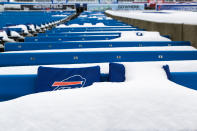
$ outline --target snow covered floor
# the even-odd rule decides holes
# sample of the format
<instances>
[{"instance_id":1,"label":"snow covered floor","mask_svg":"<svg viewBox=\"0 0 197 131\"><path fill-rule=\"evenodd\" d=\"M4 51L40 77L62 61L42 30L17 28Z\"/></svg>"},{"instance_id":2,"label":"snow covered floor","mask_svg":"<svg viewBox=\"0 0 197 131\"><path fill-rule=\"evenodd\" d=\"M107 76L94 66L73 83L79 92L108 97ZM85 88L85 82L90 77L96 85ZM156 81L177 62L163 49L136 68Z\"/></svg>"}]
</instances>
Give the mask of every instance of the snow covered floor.
<instances>
[{"instance_id":1,"label":"snow covered floor","mask_svg":"<svg viewBox=\"0 0 197 131\"><path fill-rule=\"evenodd\" d=\"M65 90L28 95L17 99L1 103L0 104L0 110L1 114L0 121L0 130L11 131L41 131L45 130L50 131L60 131L64 130L75 131L139 131L178 131L182 130L192 131L197 130L197 123L196 125L197 117L197 92L193 90L180 86L165 79L150 80L138 78L124 83L96 83L92 86L85 88Z\"/></svg>"},{"instance_id":2,"label":"snow covered floor","mask_svg":"<svg viewBox=\"0 0 197 131\"><path fill-rule=\"evenodd\" d=\"M158 11L162 13L152 13L157 11L113 11L109 10L105 12L115 16L118 16L130 18L144 20L156 22L172 23L187 24L197 24L197 12L181 11Z\"/></svg>"}]
</instances>

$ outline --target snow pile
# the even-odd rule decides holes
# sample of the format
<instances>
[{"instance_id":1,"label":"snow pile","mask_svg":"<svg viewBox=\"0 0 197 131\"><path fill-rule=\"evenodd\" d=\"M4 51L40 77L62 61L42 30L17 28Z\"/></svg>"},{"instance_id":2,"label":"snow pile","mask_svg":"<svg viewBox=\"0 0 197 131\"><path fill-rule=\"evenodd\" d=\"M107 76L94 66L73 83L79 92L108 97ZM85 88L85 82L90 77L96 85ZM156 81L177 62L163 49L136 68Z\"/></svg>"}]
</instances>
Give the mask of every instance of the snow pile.
<instances>
[{"instance_id":1,"label":"snow pile","mask_svg":"<svg viewBox=\"0 0 197 131\"><path fill-rule=\"evenodd\" d=\"M197 24L197 12L179 11L159 11L155 12L151 11L113 11L109 10L105 12L115 16L118 16L130 18L144 20L156 22L172 23L185 24ZM162 13L157 13L160 12Z\"/></svg>"},{"instance_id":2,"label":"snow pile","mask_svg":"<svg viewBox=\"0 0 197 131\"><path fill-rule=\"evenodd\" d=\"M150 67L153 65L147 65L137 64L141 66L136 68L136 65L126 64L126 70L134 72L128 72L126 76L128 77L127 82L119 83L96 83L90 87L49 92L29 95L10 101L0 103L0 110L1 114L0 123L0 130L19 131L17 130L24 131L28 130L35 131L41 131L46 130L51 131L55 130L86 131L120 131L125 130L156 131L171 130L175 131L186 130L197 130L196 120L197 122L197 102L195 101L197 98L197 92L193 90L180 86L172 82L168 81L164 72L159 66ZM151 79L147 79L152 72L158 76ZM146 75L140 79L141 75Z\"/></svg>"}]
</instances>

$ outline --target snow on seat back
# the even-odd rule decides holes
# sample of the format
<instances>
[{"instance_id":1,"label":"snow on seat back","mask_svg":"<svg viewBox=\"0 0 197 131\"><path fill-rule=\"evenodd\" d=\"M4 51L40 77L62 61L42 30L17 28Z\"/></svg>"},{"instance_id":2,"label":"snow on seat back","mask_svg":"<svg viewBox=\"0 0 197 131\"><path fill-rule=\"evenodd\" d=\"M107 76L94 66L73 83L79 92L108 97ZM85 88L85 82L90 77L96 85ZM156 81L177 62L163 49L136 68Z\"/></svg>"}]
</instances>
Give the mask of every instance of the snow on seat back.
<instances>
[{"instance_id":1,"label":"snow on seat back","mask_svg":"<svg viewBox=\"0 0 197 131\"><path fill-rule=\"evenodd\" d=\"M125 74L127 83L128 82L137 80L136 81L148 82L149 81L156 81L167 80L167 76L165 70L164 72L163 66L162 64L146 63L142 63L138 62L140 63L124 63L125 69Z\"/></svg>"},{"instance_id":2,"label":"snow on seat back","mask_svg":"<svg viewBox=\"0 0 197 131\"><path fill-rule=\"evenodd\" d=\"M84 23L84 25L82 26L86 27L90 27L94 26L90 23Z\"/></svg>"},{"instance_id":3,"label":"snow on seat back","mask_svg":"<svg viewBox=\"0 0 197 131\"><path fill-rule=\"evenodd\" d=\"M8 42L15 42L15 41L7 37L9 36L7 35L6 31L2 30L0 30L0 37L2 37L2 40Z\"/></svg>"},{"instance_id":4,"label":"snow on seat back","mask_svg":"<svg viewBox=\"0 0 197 131\"><path fill-rule=\"evenodd\" d=\"M99 26L103 27L101 26L105 26L104 23L96 23L95 27L96 25L97 27Z\"/></svg>"},{"instance_id":5,"label":"snow on seat back","mask_svg":"<svg viewBox=\"0 0 197 131\"><path fill-rule=\"evenodd\" d=\"M22 25L10 26L8 27L11 28L20 28L25 32L23 33L29 34L29 32L26 25L24 25L20 24Z\"/></svg>"}]
</instances>

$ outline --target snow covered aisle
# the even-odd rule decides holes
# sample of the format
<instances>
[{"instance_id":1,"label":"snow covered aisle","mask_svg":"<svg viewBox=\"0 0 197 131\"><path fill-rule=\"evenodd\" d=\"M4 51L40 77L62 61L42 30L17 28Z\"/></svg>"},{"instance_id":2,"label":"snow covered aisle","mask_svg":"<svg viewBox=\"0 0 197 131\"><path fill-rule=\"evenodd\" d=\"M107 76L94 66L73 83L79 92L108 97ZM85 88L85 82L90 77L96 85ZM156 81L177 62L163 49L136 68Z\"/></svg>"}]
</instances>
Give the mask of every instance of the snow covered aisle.
<instances>
[{"instance_id":1,"label":"snow covered aisle","mask_svg":"<svg viewBox=\"0 0 197 131\"><path fill-rule=\"evenodd\" d=\"M105 12L108 13L112 15L117 16L123 17L136 19L143 20L151 21L156 22L172 23L183 24L192 24L197 25L197 12L181 11L161 11L157 12L153 11L115 11L109 10Z\"/></svg>"}]
</instances>

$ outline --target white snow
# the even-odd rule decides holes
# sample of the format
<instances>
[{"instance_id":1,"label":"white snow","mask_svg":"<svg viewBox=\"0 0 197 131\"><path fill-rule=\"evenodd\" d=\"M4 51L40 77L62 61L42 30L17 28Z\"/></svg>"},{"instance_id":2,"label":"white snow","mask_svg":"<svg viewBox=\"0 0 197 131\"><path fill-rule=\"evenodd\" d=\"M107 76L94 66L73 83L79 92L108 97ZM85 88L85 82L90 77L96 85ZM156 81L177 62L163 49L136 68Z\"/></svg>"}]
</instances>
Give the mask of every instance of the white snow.
<instances>
[{"instance_id":1,"label":"white snow","mask_svg":"<svg viewBox=\"0 0 197 131\"><path fill-rule=\"evenodd\" d=\"M197 117L197 92L195 91L176 84L172 82L168 81L162 69L157 66L157 69L141 65L139 67L133 66L129 66L126 68L131 68L135 67L138 71L130 70L135 72L130 72L129 78L127 82L115 83L96 83L90 87L75 89L71 89L52 92L47 92L29 95L10 101L0 103L0 110L1 114L0 121L0 130L19 131L24 131L28 130L35 131L41 131L45 130L50 131L58 130L81 131L145 131L164 131L197 130L197 123L196 125ZM147 79L148 75L141 78L137 77L144 73L138 72L141 68L148 74L151 74L153 70L156 71L158 76L153 79ZM161 80L160 77L164 77Z\"/></svg>"},{"instance_id":2,"label":"white snow","mask_svg":"<svg viewBox=\"0 0 197 131\"><path fill-rule=\"evenodd\" d=\"M197 60L188 61L168 61L146 62L124 62L126 73L126 82L114 83L109 82L95 83L91 86L85 88L73 89L40 93L29 95L12 100L0 103L0 110L1 114L0 121L0 130L5 131L55 131L62 131L66 130L71 131L187 131L193 131L197 130L197 91L183 87L168 80L165 72L162 68L162 66L168 64L170 67L171 72L197 72ZM196 49L190 46L169 46L165 47L136 47L108 48L74 49L48 50L28 51L6 52L5 53L49 52L77 52L100 51L196 51ZM17 66L13 67L0 67L0 75L8 75L37 74L38 66ZM136 41L141 40L161 40L161 37L158 32L143 32L145 38L142 36L136 37L136 32L129 33L122 33L122 37L115 39L115 41L128 39ZM102 73L108 73L109 68L107 63L93 63L95 64L45 65L44 66L50 67L63 67L67 68L92 66L100 64ZM117 12L117 15L128 15L126 14ZM81 15L81 17L88 17L85 15ZM170 41L166 37L165 41ZM93 26L87 24L84 26ZM144 20L146 17L141 16Z\"/></svg>"},{"instance_id":3,"label":"white snow","mask_svg":"<svg viewBox=\"0 0 197 131\"><path fill-rule=\"evenodd\" d=\"M52 17L67 17L67 15L52 15Z\"/></svg>"},{"instance_id":4,"label":"white snow","mask_svg":"<svg viewBox=\"0 0 197 131\"><path fill-rule=\"evenodd\" d=\"M2 41L3 40L7 42L16 42L12 39L8 38L8 36L6 32L4 31L0 31L0 37L3 37Z\"/></svg>"},{"instance_id":5,"label":"white snow","mask_svg":"<svg viewBox=\"0 0 197 131\"><path fill-rule=\"evenodd\" d=\"M15 31L11 31L11 36L14 37L18 37L22 39L24 39L24 37L20 35L20 34Z\"/></svg>"},{"instance_id":6,"label":"white snow","mask_svg":"<svg viewBox=\"0 0 197 131\"><path fill-rule=\"evenodd\" d=\"M87 15L81 15L77 18L83 18L87 17Z\"/></svg>"},{"instance_id":7,"label":"white snow","mask_svg":"<svg viewBox=\"0 0 197 131\"><path fill-rule=\"evenodd\" d=\"M197 51L194 47L190 46L163 46L161 47L119 47L103 48L91 48L75 49L61 49L45 50L38 50L22 51L16 51L2 52L5 53L28 53L45 52L97 52L108 51L112 52L115 51Z\"/></svg>"},{"instance_id":8,"label":"white snow","mask_svg":"<svg viewBox=\"0 0 197 131\"><path fill-rule=\"evenodd\" d=\"M42 29L37 25L36 24L36 29L38 30Z\"/></svg>"},{"instance_id":9,"label":"white snow","mask_svg":"<svg viewBox=\"0 0 197 131\"><path fill-rule=\"evenodd\" d=\"M129 18L144 20L156 22L162 23L162 22L166 23L170 23L187 24L197 24L197 12L181 11L159 11L160 13L148 13L151 12L155 12L153 11L115 11L109 10L105 12L115 16L119 16ZM166 13L162 13L163 12L167 12Z\"/></svg>"},{"instance_id":10,"label":"white snow","mask_svg":"<svg viewBox=\"0 0 197 131\"><path fill-rule=\"evenodd\" d=\"M45 25L41 24L41 28L45 28Z\"/></svg>"},{"instance_id":11,"label":"white snow","mask_svg":"<svg viewBox=\"0 0 197 131\"><path fill-rule=\"evenodd\" d=\"M10 26L7 28L20 28L25 32L23 33L29 34L29 32L26 25L21 25L23 24L20 25Z\"/></svg>"},{"instance_id":12,"label":"white snow","mask_svg":"<svg viewBox=\"0 0 197 131\"><path fill-rule=\"evenodd\" d=\"M35 65L37 66L16 66L4 67L0 67L0 75L8 75L19 74L17 75L22 74L37 74L37 70L39 66ZM78 68L83 67L98 66L96 65L100 66L101 72L102 73L108 73L109 69L109 63L95 63L91 64L92 63L88 64L69 64L53 65L40 65L44 67L49 67L64 68Z\"/></svg>"},{"instance_id":13,"label":"white snow","mask_svg":"<svg viewBox=\"0 0 197 131\"><path fill-rule=\"evenodd\" d=\"M119 38L113 39L109 41L172 41L169 39L161 36L159 32L147 31L128 31L126 32L121 32L121 37ZM142 33L143 36L139 36L135 35L138 33Z\"/></svg>"},{"instance_id":14,"label":"white snow","mask_svg":"<svg viewBox=\"0 0 197 131\"><path fill-rule=\"evenodd\" d=\"M85 23L82 25L76 24L64 25L66 24L61 24L55 28L64 28L73 27L71 28L76 27L130 27L131 29L131 26L107 26L102 23L97 23L94 25L93 25L90 23Z\"/></svg>"},{"instance_id":15,"label":"white snow","mask_svg":"<svg viewBox=\"0 0 197 131\"><path fill-rule=\"evenodd\" d=\"M128 82L136 79L137 80L156 81L154 80L166 80L167 78L165 71L162 68L162 64L142 63L144 64L138 63L126 63L128 64L123 64L125 65L125 69L126 75L125 74L126 80L127 82L128 80Z\"/></svg>"},{"instance_id":16,"label":"white snow","mask_svg":"<svg viewBox=\"0 0 197 131\"><path fill-rule=\"evenodd\" d=\"M29 24L31 25L28 25L30 29L34 32L36 32L36 30L33 24Z\"/></svg>"},{"instance_id":17,"label":"white snow","mask_svg":"<svg viewBox=\"0 0 197 131\"><path fill-rule=\"evenodd\" d=\"M148 64L154 66L159 66L168 64L170 67L170 71L173 72L197 72L197 60L187 60L183 61L165 61L147 62L130 62L126 63L124 62L122 63L126 65L124 66L132 65L130 66L138 64L139 65L143 65ZM16 75L27 74L37 74L37 70L39 66L37 65L35 66L16 66L4 67L0 67L0 75L11 75L18 74ZM101 70L101 73L108 73L109 71L109 63L94 63L92 64L70 64L52 65L43 65L41 66L48 67L65 68L73 68L86 67L99 65Z\"/></svg>"},{"instance_id":18,"label":"white snow","mask_svg":"<svg viewBox=\"0 0 197 131\"><path fill-rule=\"evenodd\" d=\"M112 18L108 17L106 17L106 20L112 20Z\"/></svg>"},{"instance_id":19,"label":"white snow","mask_svg":"<svg viewBox=\"0 0 197 131\"><path fill-rule=\"evenodd\" d=\"M121 37L109 40L89 40L92 41L171 41L171 40L165 37L161 36L159 32L151 31L101 31L98 33L108 33L106 32L112 33L114 32L121 33ZM138 36L137 34L139 33L143 35L142 36ZM131 27L127 29L132 29ZM89 33L93 33L91 32L86 32ZM77 33L79 32L74 32ZM95 31L94 33L96 33Z\"/></svg>"}]
</instances>

